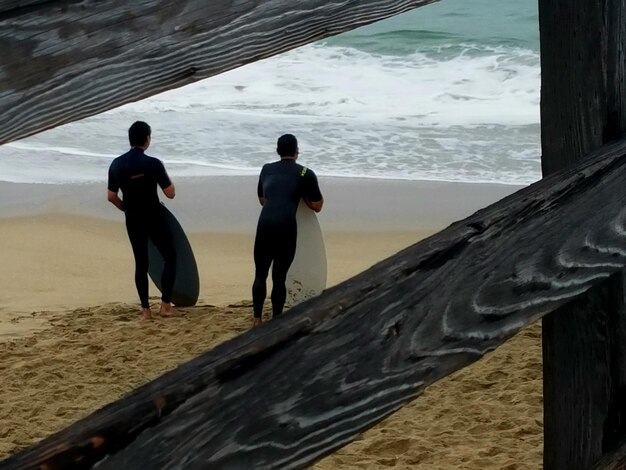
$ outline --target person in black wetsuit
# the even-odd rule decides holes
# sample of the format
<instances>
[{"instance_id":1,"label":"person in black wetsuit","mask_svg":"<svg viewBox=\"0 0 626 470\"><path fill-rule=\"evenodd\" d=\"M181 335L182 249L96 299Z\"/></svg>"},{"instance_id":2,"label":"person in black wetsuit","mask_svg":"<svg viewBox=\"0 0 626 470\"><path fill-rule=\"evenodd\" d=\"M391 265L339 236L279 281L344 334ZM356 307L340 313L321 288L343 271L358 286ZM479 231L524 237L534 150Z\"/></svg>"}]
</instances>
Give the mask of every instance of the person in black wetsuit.
<instances>
[{"instance_id":1,"label":"person in black wetsuit","mask_svg":"<svg viewBox=\"0 0 626 470\"><path fill-rule=\"evenodd\" d=\"M151 128L146 122L136 121L128 130L131 149L126 153L114 159L110 166L108 176L108 200L125 214L127 232L132 248L135 260L135 282L141 303L143 319L151 319L151 313L148 298L149 291L148 278L148 241L152 240L164 259L164 268L162 276L162 299L160 313L163 317L173 315L171 298L175 277L176 254L170 232L162 217L157 190L157 184L169 199L175 198L175 189L161 161L144 153L151 143ZM121 189L123 200L117 195Z\"/></svg>"},{"instance_id":2,"label":"person in black wetsuit","mask_svg":"<svg viewBox=\"0 0 626 470\"><path fill-rule=\"evenodd\" d=\"M254 326L261 324L263 306L266 296L266 280L273 261L272 274L273 287L271 297L273 316L281 315L286 298L286 277L295 255L297 235L296 212L301 198L315 212L322 211L323 199L315 173L311 170L296 163L299 152L297 138L289 133L278 138L277 152L281 157L280 161L264 165L260 174L258 186L258 195L260 203L263 207L259 218L254 246L255 278L252 291L253 299Z\"/></svg>"}]
</instances>

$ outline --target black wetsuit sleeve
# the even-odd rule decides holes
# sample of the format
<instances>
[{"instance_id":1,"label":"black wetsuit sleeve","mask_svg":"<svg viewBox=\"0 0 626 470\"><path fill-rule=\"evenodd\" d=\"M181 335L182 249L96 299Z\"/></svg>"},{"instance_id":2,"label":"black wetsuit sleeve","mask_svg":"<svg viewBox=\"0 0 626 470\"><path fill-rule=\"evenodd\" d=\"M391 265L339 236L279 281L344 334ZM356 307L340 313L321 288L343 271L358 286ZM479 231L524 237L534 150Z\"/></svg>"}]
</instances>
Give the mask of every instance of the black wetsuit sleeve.
<instances>
[{"instance_id":1,"label":"black wetsuit sleeve","mask_svg":"<svg viewBox=\"0 0 626 470\"><path fill-rule=\"evenodd\" d=\"M117 175L113 168L113 164L109 167L108 178L108 190L109 190L116 193L120 190L120 186Z\"/></svg>"},{"instance_id":2,"label":"black wetsuit sleeve","mask_svg":"<svg viewBox=\"0 0 626 470\"><path fill-rule=\"evenodd\" d=\"M319 184L315 173L308 168L303 176L304 180L303 185L303 198L309 201L313 202L317 202L323 199L319 186Z\"/></svg>"},{"instance_id":3,"label":"black wetsuit sleeve","mask_svg":"<svg viewBox=\"0 0 626 470\"><path fill-rule=\"evenodd\" d=\"M167 188L172 184L163 164L160 160L157 160L157 182L159 186L163 189Z\"/></svg>"},{"instance_id":4,"label":"black wetsuit sleeve","mask_svg":"<svg viewBox=\"0 0 626 470\"><path fill-rule=\"evenodd\" d=\"M257 188L257 194L259 198L263 198L264 196L262 178L263 180L263 175L265 167L263 167L259 176L259 178Z\"/></svg>"}]
</instances>

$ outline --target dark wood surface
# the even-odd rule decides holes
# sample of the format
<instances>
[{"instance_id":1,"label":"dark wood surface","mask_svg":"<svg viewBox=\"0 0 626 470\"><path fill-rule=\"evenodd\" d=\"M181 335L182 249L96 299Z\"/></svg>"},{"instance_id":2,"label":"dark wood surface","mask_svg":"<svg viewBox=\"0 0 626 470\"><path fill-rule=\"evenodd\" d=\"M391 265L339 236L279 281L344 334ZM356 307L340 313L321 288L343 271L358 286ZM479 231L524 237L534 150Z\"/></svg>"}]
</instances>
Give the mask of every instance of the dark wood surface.
<instances>
[{"instance_id":1,"label":"dark wood surface","mask_svg":"<svg viewBox=\"0 0 626 470\"><path fill-rule=\"evenodd\" d=\"M625 440L611 452L605 455L593 468L593 470L626 470L626 440Z\"/></svg>"},{"instance_id":2,"label":"dark wood surface","mask_svg":"<svg viewBox=\"0 0 626 470\"><path fill-rule=\"evenodd\" d=\"M591 467L626 436L626 311L621 279L615 279L597 291L580 297L543 320L544 422L544 469L585 470ZM542 78L541 99L542 167L544 175L572 166L587 154L613 140L626 137L626 0L539 0Z\"/></svg>"},{"instance_id":3,"label":"dark wood surface","mask_svg":"<svg viewBox=\"0 0 626 470\"><path fill-rule=\"evenodd\" d=\"M0 18L5 18L11 16L23 14L27 12L27 9L47 3L53 3L60 4L64 1L60 0L0 0ZM63 3L67 3L67 0L66 1Z\"/></svg>"},{"instance_id":4,"label":"dark wood surface","mask_svg":"<svg viewBox=\"0 0 626 470\"><path fill-rule=\"evenodd\" d=\"M591 468L623 438L626 397L626 361L626 311L624 307L624 274L618 274L544 319L544 327L549 317L551 329L543 333L544 407L544 469L586 470Z\"/></svg>"},{"instance_id":5,"label":"dark wood surface","mask_svg":"<svg viewBox=\"0 0 626 470\"><path fill-rule=\"evenodd\" d=\"M542 167L544 176L576 163L584 156L609 142L626 136L626 0L539 0L539 11L541 52L541 115Z\"/></svg>"},{"instance_id":6,"label":"dark wood surface","mask_svg":"<svg viewBox=\"0 0 626 470\"><path fill-rule=\"evenodd\" d=\"M189 0L183 1L161 0L90 0L24 1L0 0L0 144L14 140L208 77L266 57L430 3L436 0L300 0L296 2L284 0Z\"/></svg>"},{"instance_id":7,"label":"dark wood surface","mask_svg":"<svg viewBox=\"0 0 626 470\"><path fill-rule=\"evenodd\" d=\"M298 306L277 319L221 345L0 464L0 469L47 468L86 468L109 453L97 468L193 469L200 468L299 468L314 462L354 439L361 433L421 394L426 386L482 357L532 322L595 289L614 281L626 264L626 141L603 148L600 154L573 169L549 177L404 250L351 279Z\"/></svg>"}]
</instances>

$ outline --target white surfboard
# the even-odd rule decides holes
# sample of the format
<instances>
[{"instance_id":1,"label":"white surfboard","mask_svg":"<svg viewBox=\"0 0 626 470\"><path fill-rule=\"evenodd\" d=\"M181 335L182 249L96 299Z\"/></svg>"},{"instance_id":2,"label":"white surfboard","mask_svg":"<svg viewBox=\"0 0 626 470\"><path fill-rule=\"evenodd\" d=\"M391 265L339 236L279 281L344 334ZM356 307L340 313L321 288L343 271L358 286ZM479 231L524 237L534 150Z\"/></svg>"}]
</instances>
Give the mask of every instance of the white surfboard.
<instances>
[{"instance_id":1,"label":"white surfboard","mask_svg":"<svg viewBox=\"0 0 626 470\"><path fill-rule=\"evenodd\" d=\"M286 281L287 295L285 307L289 308L318 295L326 288L327 276L327 262L324 241L320 225L315 212L308 207L302 200L296 214L298 232L295 258L289 270Z\"/></svg>"}]
</instances>

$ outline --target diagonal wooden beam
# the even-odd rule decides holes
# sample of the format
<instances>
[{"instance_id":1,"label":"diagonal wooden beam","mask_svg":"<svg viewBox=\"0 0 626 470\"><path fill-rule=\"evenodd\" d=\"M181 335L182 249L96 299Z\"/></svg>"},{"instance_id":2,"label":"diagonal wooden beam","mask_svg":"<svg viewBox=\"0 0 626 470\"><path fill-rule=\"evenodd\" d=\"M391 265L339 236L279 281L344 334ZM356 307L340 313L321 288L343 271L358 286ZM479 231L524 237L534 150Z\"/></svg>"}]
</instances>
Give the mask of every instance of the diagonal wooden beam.
<instances>
[{"instance_id":1,"label":"diagonal wooden beam","mask_svg":"<svg viewBox=\"0 0 626 470\"><path fill-rule=\"evenodd\" d=\"M14 140L174 88L182 86L335 34L431 3L437 0L218 0L209 2L202 0L144 0L131 2L123 0L0 0L0 144Z\"/></svg>"},{"instance_id":2,"label":"diagonal wooden beam","mask_svg":"<svg viewBox=\"0 0 626 470\"><path fill-rule=\"evenodd\" d=\"M27 8L44 4L49 3L54 3L59 4L62 2L58 0L0 0L0 15L4 15L9 13L14 15L17 14L21 14L25 13Z\"/></svg>"},{"instance_id":3,"label":"diagonal wooden beam","mask_svg":"<svg viewBox=\"0 0 626 470\"><path fill-rule=\"evenodd\" d=\"M626 441L622 441L612 452L608 453L599 461L595 464L592 470L624 470L626 467Z\"/></svg>"},{"instance_id":4,"label":"diagonal wooden beam","mask_svg":"<svg viewBox=\"0 0 626 470\"><path fill-rule=\"evenodd\" d=\"M0 464L2 470L32 468L88 468L97 461L99 469L140 468L303 468L354 439L358 435L421 394L429 384L483 357L528 324L591 291L621 281L626 265L626 140L608 146L570 170L556 174L518 192L431 237L404 250L355 277L298 306L277 319L221 345Z\"/></svg>"}]
</instances>

